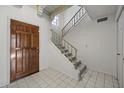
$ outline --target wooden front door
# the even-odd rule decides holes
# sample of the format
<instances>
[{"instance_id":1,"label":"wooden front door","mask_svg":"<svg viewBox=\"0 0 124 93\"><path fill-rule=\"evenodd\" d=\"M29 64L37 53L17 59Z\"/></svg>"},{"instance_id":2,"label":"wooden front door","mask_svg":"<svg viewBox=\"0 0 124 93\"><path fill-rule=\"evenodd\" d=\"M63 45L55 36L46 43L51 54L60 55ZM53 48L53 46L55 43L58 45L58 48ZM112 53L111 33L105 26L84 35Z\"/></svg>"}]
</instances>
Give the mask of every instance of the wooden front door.
<instances>
[{"instance_id":1,"label":"wooden front door","mask_svg":"<svg viewBox=\"0 0 124 93\"><path fill-rule=\"evenodd\" d=\"M39 27L34 25L29 24L15 20L11 19L11 23L10 28L11 28L10 41L10 50L11 56L10 61L11 59L10 68L10 72L11 70L10 75L11 73L10 77L11 81L12 81L25 76L35 72L39 71L39 34L38 30L39 32Z\"/></svg>"}]
</instances>

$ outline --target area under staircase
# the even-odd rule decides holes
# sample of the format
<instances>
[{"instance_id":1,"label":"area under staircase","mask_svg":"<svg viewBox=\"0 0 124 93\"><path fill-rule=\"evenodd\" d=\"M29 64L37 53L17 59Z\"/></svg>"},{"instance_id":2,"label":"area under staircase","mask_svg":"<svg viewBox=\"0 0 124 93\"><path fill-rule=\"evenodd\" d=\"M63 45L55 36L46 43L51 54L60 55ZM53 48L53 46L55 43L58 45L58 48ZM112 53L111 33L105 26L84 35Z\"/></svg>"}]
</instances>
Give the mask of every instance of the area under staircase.
<instances>
[{"instance_id":1,"label":"area under staircase","mask_svg":"<svg viewBox=\"0 0 124 93\"><path fill-rule=\"evenodd\" d=\"M69 61L70 62L73 64L75 70L78 70L79 74L78 72L78 80L81 80L82 79L82 75L85 71L87 67L82 61L78 59L77 54L78 50L71 44L66 40L64 38L65 35L74 27L78 24L79 24L81 20L85 17L86 13L85 9L82 7L81 7L71 19L64 27L61 31L57 31L57 32L51 29L52 35L51 40L54 44L61 52Z\"/></svg>"}]
</instances>

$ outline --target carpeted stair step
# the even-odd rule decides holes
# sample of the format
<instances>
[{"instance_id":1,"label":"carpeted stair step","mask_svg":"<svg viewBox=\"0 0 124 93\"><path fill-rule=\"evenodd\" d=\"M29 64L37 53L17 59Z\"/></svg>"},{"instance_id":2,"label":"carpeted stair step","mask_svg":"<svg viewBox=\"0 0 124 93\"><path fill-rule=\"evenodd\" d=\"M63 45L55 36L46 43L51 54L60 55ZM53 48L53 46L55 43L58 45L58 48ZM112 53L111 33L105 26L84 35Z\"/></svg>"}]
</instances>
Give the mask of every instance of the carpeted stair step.
<instances>
[{"instance_id":1,"label":"carpeted stair step","mask_svg":"<svg viewBox=\"0 0 124 93\"><path fill-rule=\"evenodd\" d=\"M64 55L67 57L73 56L72 55L72 53L68 53L68 52Z\"/></svg>"},{"instance_id":2,"label":"carpeted stair step","mask_svg":"<svg viewBox=\"0 0 124 93\"><path fill-rule=\"evenodd\" d=\"M81 64L81 60L79 60L79 61L74 63L74 66L76 70Z\"/></svg>"},{"instance_id":3,"label":"carpeted stair step","mask_svg":"<svg viewBox=\"0 0 124 93\"><path fill-rule=\"evenodd\" d=\"M75 57L71 57L68 59L72 62L77 60L77 58Z\"/></svg>"},{"instance_id":4,"label":"carpeted stair step","mask_svg":"<svg viewBox=\"0 0 124 93\"><path fill-rule=\"evenodd\" d=\"M67 53L68 51L68 49L62 49L61 52L63 53Z\"/></svg>"},{"instance_id":5,"label":"carpeted stair step","mask_svg":"<svg viewBox=\"0 0 124 93\"><path fill-rule=\"evenodd\" d=\"M78 68L79 72L78 77L79 75L79 80L83 79L82 78L81 75L85 72L86 68L87 68L85 64L81 64Z\"/></svg>"},{"instance_id":6,"label":"carpeted stair step","mask_svg":"<svg viewBox=\"0 0 124 93\"><path fill-rule=\"evenodd\" d=\"M80 71L79 75L81 76L82 74L86 69L87 68L85 64L81 64L78 68L79 72Z\"/></svg>"}]
</instances>

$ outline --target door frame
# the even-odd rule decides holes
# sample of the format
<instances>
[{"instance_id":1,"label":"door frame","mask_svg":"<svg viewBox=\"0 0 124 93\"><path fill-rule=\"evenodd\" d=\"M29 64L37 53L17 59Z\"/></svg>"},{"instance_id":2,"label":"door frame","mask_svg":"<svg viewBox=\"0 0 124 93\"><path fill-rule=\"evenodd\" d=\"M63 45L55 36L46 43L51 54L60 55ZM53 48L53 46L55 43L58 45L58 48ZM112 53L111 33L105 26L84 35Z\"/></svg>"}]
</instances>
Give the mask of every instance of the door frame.
<instances>
[{"instance_id":1,"label":"door frame","mask_svg":"<svg viewBox=\"0 0 124 93\"><path fill-rule=\"evenodd\" d=\"M6 72L6 75L7 77L6 77L6 80L7 80L5 85L7 85L10 84L10 40L11 38L10 38L10 32L11 30L10 31L11 19L15 19L15 20L18 20L23 22L23 21L28 23L31 24L27 21L23 19L12 16L7 16L6 21L7 23L6 25L7 25L7 33L6 32L7 42L6 43L7 43L7 49L6 50L7 50L7 72ZM39 53L39 70L40 70L40 53ZM39 40L40 40L40 34L39 34ZM39 51L40 51L40 46L39 46ZM40 45L40 43L39 44ZM40 33L40 32L39 32Z\"/></svg>"},{"instance_id":2,"label":"door frame","mask_svg":"<svg viewBox=\"0 0 124 93\"><path fill-rule=\"evenodd\" d=\"M7 64L7 84L10 84L10 59L11 61L10 56L11 58L10 53L10 43L11 37L10 39L10 34L11 28L10 30L11 23L11 19L20 20L18 18L7 16L7 61L8 59Z\"/></svg>"},{"instance_id":3,"label":"door frame","mask_svg":"<svg viewBox=\"0 0 124 93\"><path fill-rule=\"evenodd\" d=\"M11 22L10 20L13 18L8 16L7 17L7 60L8 60L7 64L8 62L7 67L7 83L10 84L10 30L11 32L10 28Z\"/></svg>"},{"instance_id":4,"label":"door frame","mask_svg":"<svg viewBox=\"0 0 124 93\"><path fill-rule=\"evenodd\" d=\"M120 6L119 7L119 8L117 12L118 13L116 17L116 77L118 80L118 54L117 56L118 50L118 22L121 15L124 10L124 6L122 5ZM122 77L123 79L123 74ZM123 68L122 67L122 69L123 69Z\"/></svg>"}]
</instances>

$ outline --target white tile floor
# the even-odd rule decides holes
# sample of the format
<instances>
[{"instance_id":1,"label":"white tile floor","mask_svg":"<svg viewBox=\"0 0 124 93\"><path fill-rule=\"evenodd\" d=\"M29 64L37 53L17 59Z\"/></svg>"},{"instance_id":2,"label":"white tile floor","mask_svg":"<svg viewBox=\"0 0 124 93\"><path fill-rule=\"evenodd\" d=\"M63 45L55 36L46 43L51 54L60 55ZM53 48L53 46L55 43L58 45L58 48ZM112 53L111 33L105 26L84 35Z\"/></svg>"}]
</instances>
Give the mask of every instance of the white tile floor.
<instances>
[{"instance_id":1,"label":"white tile floor","mask_svg":"<svg viewBox=\"0 0 124 93\"><path fill-rule=\"evenodd\" d=\"M119 86L118 87L118 82L115 78L110 75L94 71L90 70L87 70L86 74L84 74L84 76L82 80L81 81L77 81L62 73L55 70L51 68L50 68L43 70L39 72L24 78L16 81L7 86L4 87L13 88L118 88Z\"/></svg>"}]
</instances>

